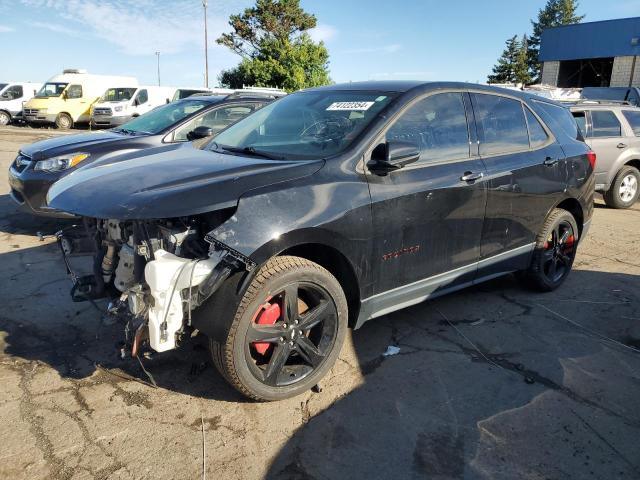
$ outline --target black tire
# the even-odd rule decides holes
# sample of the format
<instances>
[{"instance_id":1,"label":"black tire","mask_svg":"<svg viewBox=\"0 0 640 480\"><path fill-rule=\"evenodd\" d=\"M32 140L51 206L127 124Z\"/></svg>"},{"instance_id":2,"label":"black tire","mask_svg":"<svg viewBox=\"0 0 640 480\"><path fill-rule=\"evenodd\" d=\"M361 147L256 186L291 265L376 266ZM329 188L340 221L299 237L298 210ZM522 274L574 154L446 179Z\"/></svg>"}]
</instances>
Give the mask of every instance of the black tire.
<instances>
[{"instance_id":1,"label":"black tire","mask_svg":"<svg viewBox=\"0 0 640 480\"><path fill-rule=\"evenodd\" d=\"M520 275L527 285L539 291L549 292L554 290L562 284L570 273L577 250L579 232L576 221L571 213L562 209L554 209L547 218L540 233L536 236L536 242L530 267Z\"/></svg>"},{"instance_id":2,"label":"black tire","mask_svg":"<svg viewBox=\"0 0 640 480\"><path fill-rule=\"evenodd\" d=\"M12 119L10 114L4 111L0 111L0 126L8 125L10 124Z\"/></svg>"},{"instance_id":3,"label":"black tire","mask_svg":"<svg viewBox=\"0 0 640 480\"><path fill-rule=\"evenodd\" d=\"M65 130L70 129L73 127L73 120L69 114L65 113L61 113L57 115L55 122L56 127L59 129Z\"/></svg>"},{"instance_id":4,"label":"black tire","mask_svg":"<svg viewBox=\"0 0 640 480\"><path fill-rule=\"evenodd\" d=\"M210 339L210 347L214 364L227 381L240 392L251 399L262 401L274 401L292 397L310 389L319 382L334 364L339 354L346 333L348 312L347 302L343 290L334 276L320 265L299 257L289 256L273 257L258 271L241 300L223 343ZM258 326L259 315L265 312L266 305L272 308L274 304L281 305L281 315L273 324ZM264 354L257 350L259 345L268 346ZM263 342L251 342L259 337ZM301 306L309 308L300 313Z\"/></svg>"},{"instance_id":5,"label":"black tire","mask_svg":"<svg viewBox=\"0 0 640 480\"><path fill-rule=\"evenodd\" d=\"M603 195L607 207L619 209L628 209L637 201L640 190L640 172L633 166L625 165L617 174L608 191Z\"/></svg>"}]
</instances>

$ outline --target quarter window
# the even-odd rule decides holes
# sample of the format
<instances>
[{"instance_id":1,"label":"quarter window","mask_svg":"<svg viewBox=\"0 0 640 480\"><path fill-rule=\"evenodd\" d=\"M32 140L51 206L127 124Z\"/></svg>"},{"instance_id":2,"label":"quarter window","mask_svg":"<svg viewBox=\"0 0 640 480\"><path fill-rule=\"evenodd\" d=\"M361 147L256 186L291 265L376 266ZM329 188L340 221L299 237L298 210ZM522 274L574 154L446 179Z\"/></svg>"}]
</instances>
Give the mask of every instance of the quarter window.
<instances>
[{"instance_id":1,"label":"quarter window","mask_svg":"<svg viewBox=\"0 0 640 480\"><path fill-rule=\"evenodd\" d=\"M521 101L504 97L485 94L473 94L474 100L474 106L480 143L480 155L488 155L512 152L529 148L529 136Z\"/></svg>"},{"instance_id":2,"label":"quarter window","mask_svg":"<svg viewBox=\"0 0 640 480\"><path fill-rule=\"evenodd\" d=\"M587 126L586 115L584 111L578 111L574 112L571 112L579 129L584 138L588 136L588 130Z\"/></svg>"},{"instance_id":3,"label":"quarter window","mask_svg":"<svg viewBox=\"0 0 640 480\"><path fill-rule=\"evenodd\" d=\"M466 116L462 93L457 92L436 94L419 101L402 114L399 118L387 132L386 141L405 141L417 143L421 151L420 161L437 161L469 157L469 136Z\"/></svg>"},{"instance_id":4,"label":"quarter window","mask_svg":"<svg viewBox=\"0 0 640 480\"><path fill-rule=\"evenodd\" d=\"M615 114L611 111L603 110L591 110L592 136L595 137L616 137L621 136L621 125Z\"/></svg>"},{"instance_id":5,"label":"quarter window","mask_svg":"<svg viewBox=\"0 0 640 480\"><path fill-rule=\"evenodd\" d=\"M640 111L623 110L622 112L632 129L635 136L640 136Z\"/></svg>"},{"instance_id":6,"label":"quarter window","mask_svg":"<svg viewBox=\"0 0 640 480\"><path fill-rule=\"evenodd\" d=\"M529 109L525 107L525 113L529 130L530 148L537 148L545 144L548 140L548 136L545 130L538 120Z\"/></svg>"}]
</instances>

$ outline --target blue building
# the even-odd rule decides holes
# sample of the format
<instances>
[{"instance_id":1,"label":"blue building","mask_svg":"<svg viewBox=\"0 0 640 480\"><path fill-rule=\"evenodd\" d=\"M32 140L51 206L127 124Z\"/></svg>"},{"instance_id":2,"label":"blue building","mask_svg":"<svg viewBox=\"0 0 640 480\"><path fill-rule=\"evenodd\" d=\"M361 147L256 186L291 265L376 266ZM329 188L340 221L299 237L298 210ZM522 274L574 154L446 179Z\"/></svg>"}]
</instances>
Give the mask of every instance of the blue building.
<instances>
[{"instance_id":1,"label":"blue building","mask_svg":"<svg viewBox=\"0 0 640 480\"><path fill-rule=\"evenodd\" d=\"M560 87L615 86L640 86L640 17L618 19L563 26L546 29L541 36L540 60L543 64L542 83Z\"/></svg>"}]
</instances>

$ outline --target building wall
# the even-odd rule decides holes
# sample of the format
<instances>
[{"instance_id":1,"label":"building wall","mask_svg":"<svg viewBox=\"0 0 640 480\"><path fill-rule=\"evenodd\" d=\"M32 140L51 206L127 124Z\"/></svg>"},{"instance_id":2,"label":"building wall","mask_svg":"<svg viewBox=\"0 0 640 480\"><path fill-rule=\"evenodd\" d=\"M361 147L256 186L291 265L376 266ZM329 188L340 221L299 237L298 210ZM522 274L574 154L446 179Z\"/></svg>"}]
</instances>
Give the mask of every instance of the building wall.
<instances>
[{"instance_id":1,"label":"building wall","mask_svg":"<svg viewBox=\"0 0 640 480\"><path fill-rule=\"evenodd\" d=\"M560 63L559 61L547 61L543 63L541 79L541 83L548 85L557 86L558 76L559 75Z\"/></svg>"},{"instance_id":2,"label":"building wall","mask_svg":"<svg viewBox=\"0 0 640 480\"><path fill-rule=\"evenodd\" d=\"M633 65L634 56L621 56L619 57L615 57L613 67L610 85L611 87L624 86L629 86ZM636 62L633 86L637 86L640 79L640 58L635 56Z\"/></svg>"}]
</instances>

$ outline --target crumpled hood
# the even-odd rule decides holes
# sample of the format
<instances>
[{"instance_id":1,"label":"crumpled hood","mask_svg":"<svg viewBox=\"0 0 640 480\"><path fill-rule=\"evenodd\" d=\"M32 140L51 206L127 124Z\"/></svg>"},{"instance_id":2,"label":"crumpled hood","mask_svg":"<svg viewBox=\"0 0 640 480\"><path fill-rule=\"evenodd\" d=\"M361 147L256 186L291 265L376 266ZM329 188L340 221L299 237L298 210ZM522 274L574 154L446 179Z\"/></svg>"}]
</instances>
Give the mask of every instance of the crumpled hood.
<instances>
[{"instance_id":1,"label":"crumpled hood","mask_svg":"<svg viewBox=\"0 0 640 480\"><path fill-rule=\"evenodd\" d=\"M54 184L48 192L47 202L50 207L81 216L124 220L135 219L170 218L204 213L236 205L240 196L247 191L279 182L309 175L319 170L325 162L321 160L284 161L223 154L193 148L190 144L173 144L124 155L111 160L98 161L72 172Z\"/></svg>"},{"instance_id":2,"label":"crumpled hood","mask_svg":"<svg viewBox=\"0 0 640 480\"><path fill-rule=\"evenodd\" d=\"M37 161L59 155L69 153L88 150L91 154L91 148L98 145L103 145L110 142L124 142L137 138L132 136L127 136L110 131L101 131L96 132L72 135L64 135L35 142L21 148L21 152Z\"/></svg>"}]
</instances>

